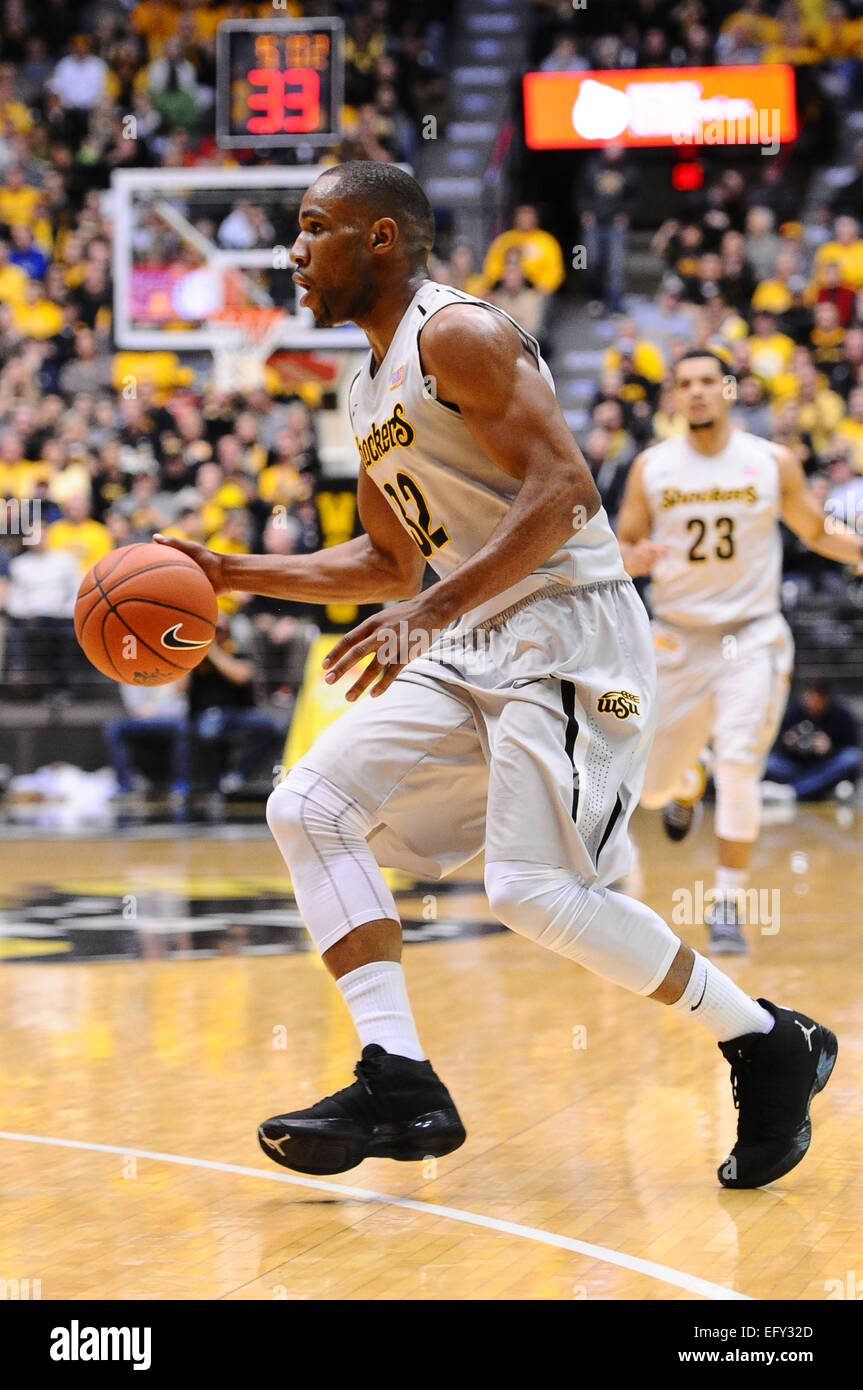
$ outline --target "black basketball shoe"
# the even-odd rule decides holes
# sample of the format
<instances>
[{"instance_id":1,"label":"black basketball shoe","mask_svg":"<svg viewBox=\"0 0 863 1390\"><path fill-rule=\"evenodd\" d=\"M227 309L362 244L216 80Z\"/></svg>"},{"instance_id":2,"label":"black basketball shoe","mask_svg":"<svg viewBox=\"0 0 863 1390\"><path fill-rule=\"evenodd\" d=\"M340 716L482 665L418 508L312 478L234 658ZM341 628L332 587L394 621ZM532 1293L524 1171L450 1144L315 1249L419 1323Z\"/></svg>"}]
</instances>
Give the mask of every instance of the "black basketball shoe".
<instances>
[{"instance_id":1,"label":"black basketball shoe","mask_svg":"<svg viewBox=\"0 0 863 1390\"><path fill-rule=\"evenodd\" d=\"M260 1126L257 1134L263 1151L272 1160L295 1171L320 1175L350 1170L367 1157L384 1157L405 1161L418 1161L451 1153L465 1141L465 1131L450 1094L427 1061L419 1061L388 1053L376 1043L365 1047L355 1069L357 1082L307 1109L271 1117Z\"/></svg>"},{"instance_id":2,"label":"black basketball shoe","mask_svg":"<svg viewBox=\"0 0 863 1390\"><path fill-rule=\"evenodd\" d=\"M662 824L668 838L676 842L682 841L700 824L703 814L702 800L707 783L709 755L706 749L691 769L697 776L700 784L696 793L689 798L669 801L661 810Z\"/></svg>"},{"instance_id":3,"label":"black basketball shoe","mask_svg":"<svg viewBox=\"0 0 863 1390\"><path fill-rule=\"evenodd\" d=\"M804 1015L761 999L757 1002L775 1017L775 1025L769 1034L748 1034L718 1045L731 1067L732 1091L739 1114L737 1143L717 1172L720 1183L727 1188L754 1188L773 1182L794 1168L807 1153L811 1137L809 1107L813 1096L825 1087L835 1064L838 1046L833 1032Z\"/></svg>"}]
</instances>

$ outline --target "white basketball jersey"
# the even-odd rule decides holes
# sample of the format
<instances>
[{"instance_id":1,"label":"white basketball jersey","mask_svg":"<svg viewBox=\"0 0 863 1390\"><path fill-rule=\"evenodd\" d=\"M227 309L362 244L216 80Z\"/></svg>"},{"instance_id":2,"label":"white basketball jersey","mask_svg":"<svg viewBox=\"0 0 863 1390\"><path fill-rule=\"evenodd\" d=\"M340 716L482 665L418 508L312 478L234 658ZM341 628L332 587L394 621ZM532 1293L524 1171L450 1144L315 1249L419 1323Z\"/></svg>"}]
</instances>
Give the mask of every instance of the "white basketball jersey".
<instances>
[{"instance_id":1,"label":"white basketball jersey","mask_svg":"<svg viewBox=\"0 0 863 1390\"><path fill-rule=\"evenodd\" d=\"M437 575L445 576L486 545L518 493L519 482L496 466L475 441L455 407L438 399L432 379L424 375L419 334L438 310L456 303L477 304L502 315L493 305L429 280L419 288L399 324L383 361L376 371L371 352L350 387L349 402L353 430L363 466ZM514 584L502 570L499 596L462 617L464 626L481 621L552 581L574 586L626 577L618 545L603 508L527 579ZM535 339L515 323L523 343L553 390L553 380Z\"/></svg>"},{"instance_id":2,"label":"white basketball jersey","mask_svg":"<svg viewBox=\"0 0 863 1390\"><path fill-rule=\"evenodd\" d=\"M774 444L748 433L735 431L723 451L706 457L692 448L686 435L666 440L646 450L642 483L652 518L651 540L668 546L668 554L658 561L652 573L651 606L659 619L686 628L714 626L743 621L779 611L781 567L781 542L778 526L781 504L779 469Z\"/></svg>"}]
</instances>

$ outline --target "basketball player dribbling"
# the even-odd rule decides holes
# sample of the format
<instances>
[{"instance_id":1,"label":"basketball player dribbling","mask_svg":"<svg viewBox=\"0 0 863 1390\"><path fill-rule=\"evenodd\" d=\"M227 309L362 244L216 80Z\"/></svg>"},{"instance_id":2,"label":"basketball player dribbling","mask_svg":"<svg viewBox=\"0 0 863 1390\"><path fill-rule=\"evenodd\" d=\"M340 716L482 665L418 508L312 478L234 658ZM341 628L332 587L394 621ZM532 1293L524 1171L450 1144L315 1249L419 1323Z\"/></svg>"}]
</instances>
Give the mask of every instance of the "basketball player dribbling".
<instances>
[{"instance_id":1,"label":"basketball player dribbling","mask_svg":"<svg viewBox=\"0 0 863 1390\"><path fill-rule=\"evenodd\" d=\"M308 602L400 600L338 640L325 664L332 682L369 657L347 692L349 702L371 686L371 695L334 723L273 791L266 811L308 930L345 999L363 1046L354 1084L308 1108L274 1116L259 1127L261 1147L272 1160L296 1171L319 1174L344 1172L370 1156L407 1160L447 1154L466 1138L458 1110L419 1042L401 965L401 922L378 864L440 878L485 849L485 886L493 911L507 926L573 962L704 1025L730 1063L739 1117L737 1142L718 1172L726 1187L754 1187L777 1179L802 1160L810 1141L809 1103L830 1077L837 1049L833 1033L800 1012L749 997L707 959L683 944L652 909L609 888L630 862L629 821L640 794L655 718L655 667L649 625L590 475L555 402L551 377L534 340L501 311L428 279L427 260L435 236L431 206L417 182L396 167L363 161L329 169L305 192L293 255L303 298L320 326L352 321L365 330L371 349L349 392L351 418L362 461L357 498L366 535L307 556L216 555L193 543L171 541L199 562L218 591L238 589ZM427 560L441 580L420 591Z\"/></svg>"},{"instance_id":2,"label":"basketball player dribbling","mask_svg":"<svg viewBox=\"0 0 863 1390\"><path fill-rule=\"evenodd\" d=\"M811 550L839 562L861 565L861 537L826 514L809 493L800 463L789 449L732 427L726 366L718 355L692 348L674 368L678 406L688 421L687 433L651 446L633 462L616 529L626 568L633 577L650 573L654 640L658 670L658 723L644 779L642 804L663 810L663 823L671 839L682 840L694 824L706 781L700 751L711 742L715 768L718 869L706 916L711 953L744 953L748 948L742 931L750 855L761 825L760 778L786 704L793 661L792 635L780 611L782 549L778 525L780 518Z\"/></svg>"}]
</instances>

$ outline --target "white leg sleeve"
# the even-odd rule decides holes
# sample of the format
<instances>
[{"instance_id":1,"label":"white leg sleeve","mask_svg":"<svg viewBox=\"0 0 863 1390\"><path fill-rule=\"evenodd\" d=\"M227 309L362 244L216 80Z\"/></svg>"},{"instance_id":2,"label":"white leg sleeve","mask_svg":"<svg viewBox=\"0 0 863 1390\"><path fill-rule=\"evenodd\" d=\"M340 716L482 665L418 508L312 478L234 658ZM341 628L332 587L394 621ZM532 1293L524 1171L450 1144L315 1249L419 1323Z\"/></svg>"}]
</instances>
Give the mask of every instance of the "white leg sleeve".
<instances>
[{"instance_id":1,"label":"white leg sleeve","mask_svg":"<svg viewBox=\"0 0 863 1390\"><path fill-rule=\"evenodd\" d=\"M761 804L759 786L759 767L745 763L719 760L714 771L716 795L715 832L720 839L742 842L754 842L758 836L761 818Z\"/></svg>"},{"instance_id":2,"label":"white leg sleeve","mask_svg":"<svg viewBox=\"0 0 863 1390\"><path fill-rule=\"evenodd\" d=\"M644 904L609 889L587 885L583 880L560 869L528 863L499 861L486 865L485 886L493 912L504 924L520 934L639 995L651 995L666 976L682 942L660 917Z\"/></svg>"},{"instance_id":3,"label":"white leg sleeve","mask_svg":"<svg viewBox=\"0 0 863 1390\"><path fill-rule=\"evenodd\" d=\"M395 903L366 839L376 822L358 803L321 775L297 765L271 794L267 804L267 821L290 871L294 893L308 930L320 955L360 924L379 919L400 920Z\"/></svg>"}]
</instances>

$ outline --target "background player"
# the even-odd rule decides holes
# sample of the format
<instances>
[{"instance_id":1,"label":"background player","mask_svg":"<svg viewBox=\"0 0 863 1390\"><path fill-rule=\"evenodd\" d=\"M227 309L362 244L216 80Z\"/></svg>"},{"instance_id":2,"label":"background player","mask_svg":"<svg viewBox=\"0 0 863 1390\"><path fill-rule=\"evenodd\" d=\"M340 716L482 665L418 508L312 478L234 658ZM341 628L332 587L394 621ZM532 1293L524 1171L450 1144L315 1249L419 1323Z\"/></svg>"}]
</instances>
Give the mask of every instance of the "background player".
<instances>
[{"instance_id":1,"label":"background player","mask_svg":"<svg viewBox=\"0 0 863 1390\"><path fill-rule=\"evenodd\" d=\"M729 417L734 394L725 364L717 355L692 349L681 357L674 372L678 407L688 420L688 432L650 447L633 462L618 522L618 537L627 571L634 576L651 574L650 598L658 673L658 724L642 791L643 805L663 809L664 826L672 839L682 839L692 826L706 779L698 754L711 741L715 766L718 861L713 906L707 911L711 952L740 953L748 949L740 927L751 852L760 827L760 777L786 703L793 658L792 636L780 611L781 552L780 519L813 551L842 563L861 563L861 538L825 513L808 491L804 472L791 450L734 428Z\"/></svg>"},{"instance_id":2,"label":"background player","mask_svg":"<svg viewBox=\"0 0 863 1390\"><path fill-rule=\"evenodd\" d=\"M303 1172L343 1172L369 1155L406 1159L448 1153L465 1139L461 1119L419 1043L400 962L401 922L377 862L441 877L485 848L485 883L492 909L512 929L632 991L669 1005L706 1026L731 1064L741 1114L737 1145L719 1175L724 1185L749 1187L772 1181L800 1161L809 1143L808 1102L826 1082L836 1056L836 1038L804 1015L750 998L706 959L686 947L651 909L607 887L628 865L628 820L638 799L654 718L654 666L646 613L628 576L593 482L559 411L536 342L503 313L427 279L434 229L431 208L417 182L394 166L352 162L323 174L304 195L293 256L306 302L320 325L352 321L364 328L372 349L351 389L350 408L363 466L358 495L366 536L309 556L217 556L194 543L171 542L198 560L217 589L243 589L303 601L404 599L340 639L327 660L331 682L366 657L372 658L346 694L351 701L371 686L373 694L329 728L271 795L267 819L285 858L305 923L345 999L364 1047L355 1084L308 1109L274 1116L259 1130L262 1148L274 1161ZM420 593L426 559L442 578Z\"/></svg>"}]
</instances>

